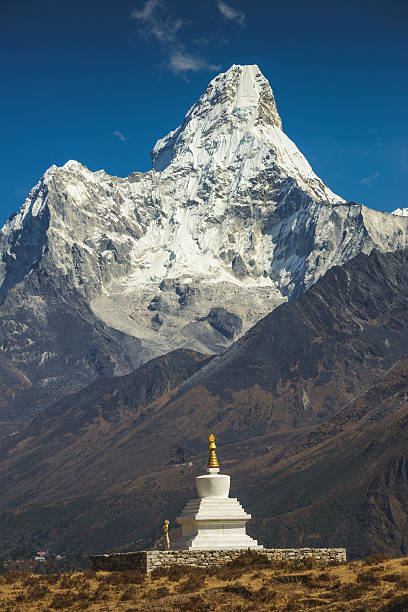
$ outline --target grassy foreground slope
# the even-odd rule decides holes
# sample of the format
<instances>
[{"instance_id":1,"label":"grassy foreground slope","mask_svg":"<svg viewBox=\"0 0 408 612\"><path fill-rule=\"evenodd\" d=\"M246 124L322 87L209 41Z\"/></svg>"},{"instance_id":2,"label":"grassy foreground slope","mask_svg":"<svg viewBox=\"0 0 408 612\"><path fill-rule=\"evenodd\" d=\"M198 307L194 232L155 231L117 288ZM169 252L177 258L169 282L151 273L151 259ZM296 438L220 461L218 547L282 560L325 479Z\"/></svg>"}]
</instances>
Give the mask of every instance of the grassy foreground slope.
<instances>
[{"instance_id":1,"label":"grassy foreground slope","mask_svg":"<svg viewBox=\"0 0 408 612\"><path fill-rule=\"evenodd\" d=\"M307 560L301 567L298 562L276 562L272 564L259 555L245 555L220 568L205 569L176 567L158 570L149 577L133 571L68 573L38 576L14 572L0 576L0 609L9 612L47 612L52 610L135 611L187 611L191 612L232 610L280 611L314 610L403 612L408 609L408 558L392 559L377 555L362 561L327 567L318 566Z\"/></svg>"}]
</instances>

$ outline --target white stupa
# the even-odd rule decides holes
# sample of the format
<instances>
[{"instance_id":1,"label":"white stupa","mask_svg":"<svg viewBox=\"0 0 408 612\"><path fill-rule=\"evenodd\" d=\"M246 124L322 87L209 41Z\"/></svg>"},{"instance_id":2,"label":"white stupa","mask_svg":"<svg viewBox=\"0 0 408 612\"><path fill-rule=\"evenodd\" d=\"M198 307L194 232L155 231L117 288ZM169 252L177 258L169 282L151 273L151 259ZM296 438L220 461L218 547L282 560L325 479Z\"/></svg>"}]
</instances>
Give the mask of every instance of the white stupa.
<instances>
[{"instance_id":1,"label":"white stupa","mask_svg":"<svg viewBox=\"0 0 408 612\"><path fill-rule=\"evenodd\" d=\"M196 477L196 482L198 498L189 501L176 521L182 526L182 536L173 543L171 548L181 550L213 550L262 549L263 547L246 534L246 523L252 516L247 514L237 499L229 497L230 481L230 476L219 474L219 466L215 451L216 446L214 435L209 436L209 449L208 474Z\"/></svg>"}]
</instances>

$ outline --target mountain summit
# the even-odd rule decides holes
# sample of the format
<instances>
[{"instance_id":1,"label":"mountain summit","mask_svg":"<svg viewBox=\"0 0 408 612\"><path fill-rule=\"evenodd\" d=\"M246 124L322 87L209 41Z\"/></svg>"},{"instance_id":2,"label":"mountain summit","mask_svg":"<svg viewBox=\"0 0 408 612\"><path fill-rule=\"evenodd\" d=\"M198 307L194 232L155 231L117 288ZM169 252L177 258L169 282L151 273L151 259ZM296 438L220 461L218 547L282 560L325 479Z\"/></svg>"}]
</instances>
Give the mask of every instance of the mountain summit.
<instances>
[{"instance_id":1,"label":"mountain summit","mask_svg":"<svg viewBox=\"0 0 408 612\"><path fill-rule=\"evenodd\" d=\"M211 81L201 98L188 112L181 126L156 143L152 153L153 170L123 178L111 176L104 171L93 172L72 159L61 167L52 166L32 190L19 212L11 216L0 233L0 344L5 352L0 360L7 395L2 410L41 409L52 400L77 389L98 376L124 374L152 357L183 346L210 355L221 351L277 305L302 293L334 265L341 265L360 252L391 251L406 247L408 218L375 211L339 198L318 178L293 142L284 134L271 87L257 66L234 66Z\"/></svg>"},{"instance_id":2,"label":"mountain summit","mask_svg":"<svg viewBox=\"0 0 408 612\"><path fill-rule=\"evenodd\" d=\"M256 65L244 66L233 65L228 71L215 77L199 100L188 112L181 126L158 142L152 152L153 168L157 171L172 170L185 170L196 174L200 184L200 173L218 173L228 169L233 178L223 196L253 199L254 195L247 192L253 188L252 180L261 178L265 185L265 172L274 168L281 176L295 178L299 186L313 197L333 202L344 202L341 198L332 193L314 173L307 161L282 130L282 124L271 87ZM190 182L190 195L193 186Z\"/></svg>"}]
</instances>

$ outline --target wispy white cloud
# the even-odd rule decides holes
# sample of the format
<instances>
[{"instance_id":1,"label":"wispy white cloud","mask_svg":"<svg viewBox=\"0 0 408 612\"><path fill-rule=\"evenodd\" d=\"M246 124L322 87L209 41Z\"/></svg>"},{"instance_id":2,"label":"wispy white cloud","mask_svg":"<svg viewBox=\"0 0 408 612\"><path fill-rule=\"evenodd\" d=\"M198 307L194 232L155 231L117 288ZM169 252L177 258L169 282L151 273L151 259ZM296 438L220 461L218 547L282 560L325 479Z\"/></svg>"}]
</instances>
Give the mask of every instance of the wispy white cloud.
<instances>
[{"instance_id":1,"label":"wispy white cloud","mask_svg":"<svg viewBox=\"0 0 408 612\"><path fill-rule=\"evenodd\" d=\"M202 47L208 47L213 41L213 40L212 36L203 36L198 38L197 38L192 42L196 45Z\"/></svg>"},{"instance_id":2,"label":"wispy white cloud","mask_svg":"<svg viewBox=\"0 0 408 612\"><path fill-rule=\"evenodd\" d=\"M170 14L165 3L161 0L147 0L142 8L132 10L130 16L140 24L140 35L149 38L157 40L161 45L163 51L168 59L166 63L167 67L175 74L184 76L189 73L204 70L215 70L220 67L211 64L202 57L191 53L186 50L186 45L179 39L179 32L186 23L180 17L176 17Z\"/></svg>"},{"instance_id":3,"label":"wispy white cloud","mask_svg":"<svg viewBox=\"0 0 408 612\"><path fill-rule=\"evenodd\" d=\"M164 3L159 0L147 0L143 8L139 10L135 9L131 11L130 16L142 24L141 34L146 37L150 36L161 42L175 42L177 33L185 23L179 18L172 18L167 12Z\"/></svg>"},{"instance_id":4,"label":"wispy white cloud","mask_svg":"<svg viewBox=\"0 0 408 612\"><path fill-rule=\"evenodd\" d=\"M121 132L115 129L114 134L121 142L125 142L127 139L127 137Z\"/></svg>"},{"instance_id":5,"label":"wispy white cloud","mask_svg":"<svg viewBox=\"0 0 408 612\"><path fill-rule=\"evenodd\" d=\"M173 21L171 20L167 22L157 22L152 25L152 33L156 39L163 42L166 41L170 42L176 40L176 35L179 30L183 27L184 23L181 19L177 19Z\"/></svg>"},{"instance_id":6,"label":"wispy white cloud","mask_svg":"<svg viewBox=\"0 0 408 612\"><path fill-rule=\"evenodd\" d=\"M370 184L380 176L380 173L377 172L367 177L362 178L359 182L361 184Z\"/></svg>"},{"instance_id":7,"label":"wispy white cloud","mask_svg":"<svg viewBox=\"0 0 408 612\"><path fill-rule=\"evenodd\" d=\"M379 130L376 128L370 128L368 132L370 136L371 136L374 138L375 146L380 149L382 148L382 139L379 134Z\"/></svg>"},{"instance_id":8,"label":"wispy white cloud","mask_svg":"<svg viewBox=\"0 0 408 612\"><path fill-rule=\"evenodd\" d=\"M245 15L243 11L236 9L229 5L224 1L220 0L218 3L218 9L225 19L236 22L242 26L245 22Z\"/></svg>"},{"instance_id":9,"label":"wispy white cloud","mask_svg":"<svg viewBox=\"0 0 408 612\"><path fill-rule=\"evenodd\" d=\"M214 65L207 62L203 59L180 50L171 54L170 59L170 67L173 72L177 74L180 74L188 72L196 72L202 70L216 70L220 69L220 65Z\"/></svg>"},{"instance_id":10,"label":"wispy white cloud","mask_svg":"<svg viewBox=\"0 0 408 612\"><path fill-rule=\"evenodd\" d=\"M156 8L162 7L163 3L159 0L147 0L144 7L140 10L136 9L131 10L130 16L135 19L143 21L147 21L151 19Z\"/></svg>"},{"instance_id":11,"label":"wispy white cloud","mask_svg":"<svg viewBox=\"0 0 408 612\"><path fill-rule=\"evenodd\" d=\"M230 42L229 39L222 35L223 34L219 31L205 36L199 37L193 40L193 44L199 47L220 46L228 44Z\"/></svg>"}]
</instances>

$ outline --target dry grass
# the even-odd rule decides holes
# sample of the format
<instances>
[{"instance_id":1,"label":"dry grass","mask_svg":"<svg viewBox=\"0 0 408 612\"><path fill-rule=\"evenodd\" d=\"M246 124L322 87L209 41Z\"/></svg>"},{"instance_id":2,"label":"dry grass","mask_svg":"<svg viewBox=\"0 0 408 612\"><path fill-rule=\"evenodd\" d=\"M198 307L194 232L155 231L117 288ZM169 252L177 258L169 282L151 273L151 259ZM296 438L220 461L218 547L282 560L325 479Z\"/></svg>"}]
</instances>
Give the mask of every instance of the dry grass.
<instances>
[{"instance_id":1,"label":"dry grass","mask_svg":"<svg viewBox=\"0 0 408 612\"><path fill-rule=\"evenodd\" d=\"M166 612L245 611L289 611L308 610L408 612L408 559L389 559L380 555L363 561L328 567L322 567L309 562L305 564L282 562L264 564L264 560L243 556L224 567L208 569L173 567L168 570L160 569L148 578L136 571L70 573L37 576L14 572L0 575L0 610L11 612L52 612L56 610L125 611Z\"/></svg>"}]
</instances>

